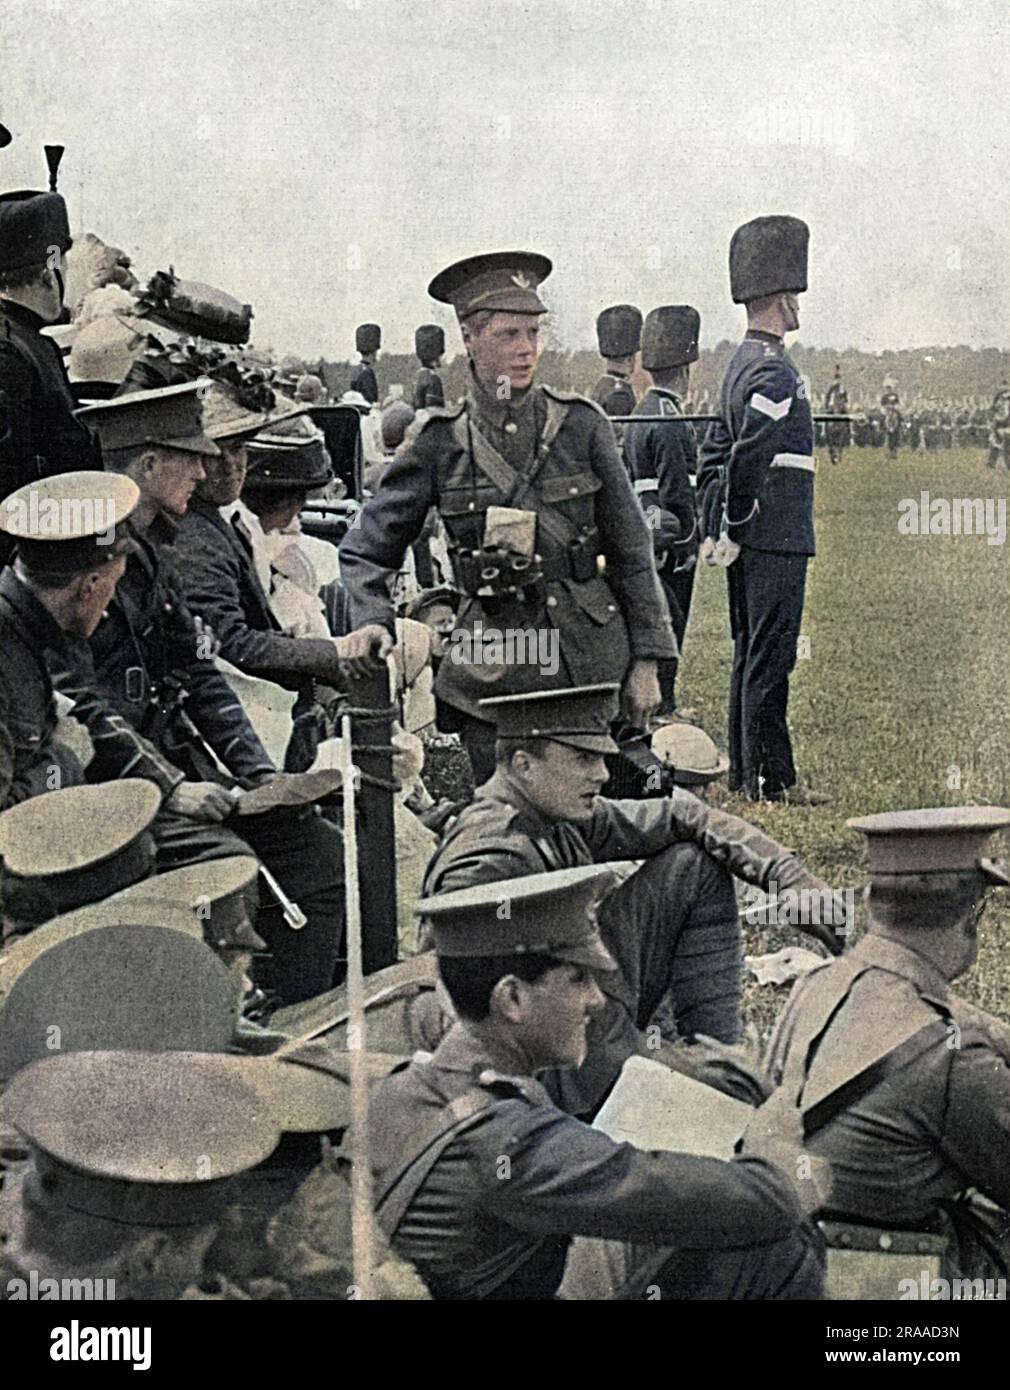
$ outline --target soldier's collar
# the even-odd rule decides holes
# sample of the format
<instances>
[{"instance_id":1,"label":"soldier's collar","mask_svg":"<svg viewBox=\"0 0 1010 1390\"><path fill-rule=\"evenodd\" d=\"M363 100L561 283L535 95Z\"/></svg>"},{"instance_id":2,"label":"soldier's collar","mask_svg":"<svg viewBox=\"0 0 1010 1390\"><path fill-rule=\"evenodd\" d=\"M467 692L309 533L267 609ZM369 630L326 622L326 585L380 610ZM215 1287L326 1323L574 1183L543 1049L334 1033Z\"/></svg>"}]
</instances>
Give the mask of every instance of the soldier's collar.
<instances>
[{"instance_id":1,"label":"soldier's collar","mask_svg":"<svg viewBox=\"0 0 1010 1390\"><path fill-rule=\"evenodd\" d=\"M748 329L745 335L745 341L749 340L756 341L772 344L784 350L785 344L783 338L764 330L754 329Z\"/></svg>"},{"instance_id":2,"label":"soldier's collar","mask_svg":"<svg viewBox=\"0 0 1010 1390\"><path fill-rule=\"evenodd\" d=\"M170 545L174 543L179 531L179 521L160 510L145 532L151 542L156 545L165 544Z\"/></svg>"},{"instance_id":3,"label":"soldier's collar","mask_svg":"<svg viewBox=\"0 0 1010 1390\"><path fill-rule=\"evenodd\" d=\"M523 392L515 394L504 400L500 400L485 389L479 381L471 368L469 394L477 413L501 430L507 422L515 419L529 409L536 389L532 386Z\"/></svg>"},{"instance_id":4,"label":"soldier's collar","mask_svg":"<svg viewBox=\"0 0 1010 1390\"><path fill-rule=\"evenodd\" d=\"M35 648L40 652L46 648L62 652L67 646L68 638L51 614L30 589L17 575L12 567L7 567L0 575L0 591L14 604L31 628Z\"/></svg>"},{"instance_id":5,"label":"soldier's collar","mask_svg":"<svg viewBox=\"0 0 1010 1390\"><path fill-rule=\"evenodd\" d=\"M456 1022L438 1046L432 1058L432 1064L443 1070L467 1074L476 1080L488 1072L500 1079L531 1080L532 1076L517 1053L505 1045L477 1035L463 1022Z\"/></svg>"},{"instance_id":6,"label":"soldier's collar","mask_svg":"<svg viewBox=\"0 0 1010 1390\"><path fill-rule=\"evenodd\" d=\"M853 949L852 954L862 961L910 980L927 999L942 1006L947 1004L950 992L949 983L940 970L932 963L913 949L890 939L871 932L860 939Z\"/></svg>"},{"instance_id":7,"label":"soldier's collar","mask_svg":"<svg viewBox=\"0 0 1010 1390\"><path fill-rule=\"evenodd\" d=\"M670 389L653 384L650 389L654 394L671 399L680 408L682 401L682 397Z\"/></svg>"}]
</instances>

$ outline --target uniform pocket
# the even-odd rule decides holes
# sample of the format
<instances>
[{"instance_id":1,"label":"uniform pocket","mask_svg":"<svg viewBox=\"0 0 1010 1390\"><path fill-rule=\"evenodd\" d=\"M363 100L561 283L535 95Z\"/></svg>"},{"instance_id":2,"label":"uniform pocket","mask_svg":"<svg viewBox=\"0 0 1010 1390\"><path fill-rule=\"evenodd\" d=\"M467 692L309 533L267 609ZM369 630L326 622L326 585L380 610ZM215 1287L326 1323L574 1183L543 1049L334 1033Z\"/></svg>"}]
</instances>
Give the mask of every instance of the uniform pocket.
<instances>
[{"instance_id":1,"label":"uniform pocket","mask_svg":"<svg viewBox=\"0 0 1010 1390\"><path fill-rule=\"evenodd\" d=\"M581 472L543 479L538 484L538 491L545 502L553 504L590 497L602 488L602 480L593 472Z\"/></svg>"}]
</instances>

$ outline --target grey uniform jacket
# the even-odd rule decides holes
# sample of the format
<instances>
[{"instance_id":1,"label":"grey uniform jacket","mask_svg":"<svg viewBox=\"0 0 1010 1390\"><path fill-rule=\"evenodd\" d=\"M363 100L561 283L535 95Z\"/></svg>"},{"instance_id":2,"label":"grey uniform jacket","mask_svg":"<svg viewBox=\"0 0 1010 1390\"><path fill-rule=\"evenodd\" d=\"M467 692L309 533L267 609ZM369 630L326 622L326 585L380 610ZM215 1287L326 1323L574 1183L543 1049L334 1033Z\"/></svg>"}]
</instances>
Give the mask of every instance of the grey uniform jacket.
<instances>
[{"instance_id":1,"label":"grey uniform jacket","mask_svg":"<svg viewBox=\"0 0 1010 1390\"><path fill-rule=\"evenodd\" d=\"M569 1238L579 1235L707 1250L742 1249L787 1237L803 1218L785 1179L771 1166L756 1158L724 1161L670 1152L647 1152L614 1140L560 1111L534 1077L517 1075L461 1025L455 1026L428 1060L421 1057L382 1082L372 1102L370 1123L377 1202L417 1156L426 1137L454 1125L454 1102L470 1099L475 1111L438 1157L395 1227L391 1242L396 1253L413 1263L436 1298L550 1298L560 1283Z\"/></svg>"}]
</instances>

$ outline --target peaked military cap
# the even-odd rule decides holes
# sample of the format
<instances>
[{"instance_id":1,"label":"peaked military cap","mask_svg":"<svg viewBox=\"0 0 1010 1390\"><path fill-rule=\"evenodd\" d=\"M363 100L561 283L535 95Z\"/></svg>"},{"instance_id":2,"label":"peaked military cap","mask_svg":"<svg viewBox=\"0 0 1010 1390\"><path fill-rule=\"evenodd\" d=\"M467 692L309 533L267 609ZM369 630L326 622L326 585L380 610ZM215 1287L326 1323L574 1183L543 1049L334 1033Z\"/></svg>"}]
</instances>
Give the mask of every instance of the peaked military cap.
<instances>
[{"instance_id":1,"label":"peaked military cap","mask_svg":"<svg viewBox=\"0 0 1010 1390\"><path fill-rule=\"evenodd\" d=\"M154 783L141 779L126 779L109 783L71 787L31 797L0 814L0 852L5 874L27 883L35 883L51 894L60 913L92 902L145 877L154 865L155 847L147 832L160 810L161 795Z\"/></svg>"},{"instance_id":2,"label":"peaked military cap","mask_svg":"<svg viewBox=\"0 0 1010 1390\"><path fill-rule=\"evenodd\" d=\"M642 366L648 371L669 369L696 361L699 356L700 315L693 307L686 305L666 305L655 308L647 315L642 335Z\"/></svg>"},{"instance_id":3,"label":"peaked military cap","mask_svg":"<svg viewBox=\"0 0 1010 1390\"><path fill-rule=\"evenodd\" d=\"M609 730L619 711L619 686L615 683L603 683L562 690L544 691L480 700L479 707L484 718L495 723L497 735L502 738L532 737L545 738L583 750L604 754L620 751Z\"/></svg>"},{"instance_id":4,"label":"peaked military cap","mask_svg":"<svg viewBox=\"0 0 1010 1390\"><path fill-rule=\"evenodd\" d=\"M279 1124L260 1091L233 1057L189 1052L151 1053L86 1050L46 1058L21 1071L7 1087L2 1103L6 1117L36 1151L37 1165L46 1195L76 1211L116 1221L119 1225L199 1225L213 1215L221 1198L231 1190L227 1180L256 1166L271 1155L282 1137Z\"/></svg>"},{"instance_id":5,"label":"peaked military cap","mask_svg":"<svg viewBox=\"0 0 1010 1390\"><path fill-rule=\"evenodd\" d=\"M132 392L80 410L77 417L97 433L103 453L146 445L160 446L181 451L213 456L221 452L203 428L202 398L209 386L209 379L156 389Z\"/></svg>"},{"instance_id":6,"label":"peaked military cap","mask_svg":"<svg viewBox=\"0 0 1010 1390\"><path fill-rule=\"evenodd\" d=\"M252 789L242 793L235 807L239 816L260 815L282 807L296 807L315 803L333 795L343 785L343 772L336 768L321 768L297 773L278 772Z\"/></svg>"},{"instance_id":7,"label":"peaked military cap","mask_svg":"<svg viewBox=\"0 0 1010 1390\"><path fill-rule=\"evenodd\" d=\"M432 362L443 355L445 351L445 334L441 326L434 324L425 324L418 327L415 332L415 353L425 363Z\"/></svg>"},{"instance_id":8,"label":"peaked military cap","mask_svg":"<svg viewBox=\"0 0 1010 1390\"><path fill-rule=\"evenodd\" d=\"M306 413L298 413L269 424L249 442L247 447L248 461L247 486L254 489L273 488L298 488L313 489L323 486L333 478L333 469L323 433Z\"/></svg>"},{"instance_id":9,"label":"peaked military cap","mask_svg":"<svg viewBox=\"0 0 1010 1390\"><path fill-rule=\"evenodd\" d=\"M847 820L846 825L867 835L868 867L871 877L979 872L992 883L1010 886L1010 875L1004 867L983 856L983 852L995 832L1010 827L1010 810L993 806L968 806L918 809L883 813Z\"/></svg>"},{"instance_id":10,"label":"peaked military cap","mask_svg":"<svg viewBox=\"0 0 1010 1390\"><path fill-rule=\"evenodd\" d=\"M355 331L355 342L356 350L360 353L368 353L377 352L381 346L381 326L373 323L367 323L358 326Z\"/></svg>"},{"instance_id":11,"label":"peaked military cap","mask_svg":"<svg viewBox=\"0 0 1010 1390\"><path fill-rule=\"evenodd\" d=\"M544 314L547 310L537 293L538 286L551 274L552 263L547 257L534 253L514 251L489 253L466 258L446 268L431 281L427 291L434 299L453 305L459 320L483 310L533 314Z\"/></svg>"},{"instance_id":12,"label":"peaked military cap","mask_svg":"<svg viewBox=\"0 0 1010 1390\"><path fill-rule=\"evenodd\" d=\"M17 539L19 552L29 567L70 576L121 552L125 545L121 529L141 498L138 486L127 477L91 469L68 472L30 482L6 497L0 505L0 530Z\"/></svg>"},{"instance_id":13,"label":"peaked military cap","mask_svg":"<svg viewBox=\"0 0 1010 1390\"><path fill-rule=\"evenodd\" d=\"M641 311L637 307L627 304L620 304L604 309L597 317L596 328L599 351L604 358L616 358L630 356L638 351L642 340L643 318Z\"/></svg>"},{"instance_id":14,"label":"peaked military cap","mask_svg":"<svg viewBox=\"0 0 1010 1390\"><path fill-rule=\"evenodd\" d=\"M239 982L206 944L175 930L130 924L103 926L59 943L36 959L14 983L0 1010L0 1079L8 1078L34 1060L62 1052L102 1049L136 1051L225 1051L232 1042L239 1009Z\"/></svg>"},{"instance_id":15,"label":"peaked military cap","mask_svg":"<svg viewBox=\"0 0 1010 1390\"><path fill-rule=\"evenodd\" d=\"M103 926L120 925L159 927L179 931L197 940L203 940L203 926L193 910L152 900L132 900L126 891L99 902L92 903L49 920L25 934L13 937L0 948L0 1007L16 981L38 957L63 942Z\"/></svg>"},{"instance_id":16,"label":"peaked military cap","mask_svg":"<svg viewBox=\"0 0 1010 1390\"><path fill-rule=\"evenodd\" d=\"M806 223L796 217L777 215L757 218L736 229L731 240L729 260L732 299L737 303L744 303L773 294L787 292L799 293L807 289L809 229Z\"/></svg>"},{"instance_id":17,"label":"peaked military cap","mask_svg":"<svg viewBox=\"0 0 1010 1390\"><path fill-rule=\"evenodd\" d=\"M673 769L673 780L676 785L687 786L707 784L724 775L729 766L729 758L720 755L714 741L701 729L688 723L669 723L657 729L651 737L651 747L654 754Z\"/></svg>"},{"instance_id":18,"label":"peaked military cap","mask_svg":"<svg viewBox=\"0 0 1010 1390\"><path fill-rule=\"evenodd\" d=\"M200 924L205 942L218 951L264 951L267 945L252 927L258 907L258 861L250 855L233 855L218 859L201 861L146 878L112 897L103 906L106 911L118 913L120 921L135 922L141 909L172 913L182 909Z\"/></svg>"},{"instance_id":19,"label":"peaked military cap","mask_svg":"<svg viewBox=\"0 0 1010 1390\"><path fill-rule=\"evenodd\" d=\"M600 899L615 885L614 873L605 865L588 865L481 884L420 900L414 910L431 929L437 956L472 957L535 953L599 970L617 969L598 932L595 912Z\"/></svg>"}]
</instances>

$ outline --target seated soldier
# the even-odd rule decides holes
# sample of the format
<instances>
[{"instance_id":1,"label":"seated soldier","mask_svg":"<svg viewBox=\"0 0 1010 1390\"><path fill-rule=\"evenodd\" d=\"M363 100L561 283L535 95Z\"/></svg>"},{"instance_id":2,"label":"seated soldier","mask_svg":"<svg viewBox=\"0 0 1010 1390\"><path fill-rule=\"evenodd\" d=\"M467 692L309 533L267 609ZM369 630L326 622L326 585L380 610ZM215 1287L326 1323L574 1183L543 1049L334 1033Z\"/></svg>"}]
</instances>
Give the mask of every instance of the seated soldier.
<instances>
[{"instance_id":1,"label":"seated soldier","mask_svg":"<svg viewBox=\"0 0 1010 1390\"><path fill-rule=\"evenodd\" d=\"M886 1228L890 1236L877 1242L878 1249L898 1248L897 1231L949 1235L946 1275L1007 1274L1010 1245L1010 1180L1007 1159L1010 1136L1010 1027L951 993L948 985L976 962L979 924L990 886L1010 884L1008 872L982 856L993 831L1010 826L1010 812L996 807L965 807L886 813L848 822L869 839L869 930L846 957L811 971L797 983L769 1045L769 1077L780 1086L763 1109L774 1119L783 1107L802 1115L807 1151L830 1161L835 1185L824 1218L845 1224Z\"/></svg>"},{"instance_id":2,"label":"seated soldier","mask_svg":"<svg viewBox=\"0 0 1010 1390\"><path fill-rule=\"evenodd\" d=\"M398 1255L415 1265L435 1299L551 1299L559 1288L570 1239L580 1233L652 1246L646 1276L650 1286L672 1299L778 1299L819 1297L822 1273L821 1249L787 1177L769 1162L726 1161L670 1152L646 1152L615 1141L558 1110L535 1076L547 1067L578 1066L587 1053L589 1017L605 1003L595 975L617 969L595 928L594 903L610 872L591 866L479 886L426 900L417 908L433 929L440 975L460 1018L432 1055L418 1053L408 1067L381 1082L372 1100L370 1126L378 1223ZM799 1154L779 1148L787 1163Z\"/></svg>"},{"instance_id":3,"label":"seated soldier","mask_svg":"<svg viewBox=\"0 0 1010 1390\"><path fill-rule=\"evenodd\" d=\"M829 888L809 873L794 855L749 823L709 806L679 787L667 798L610 801L598 795L608 777L603 755L617 750L609 729L618 709L616 684L482 701L481 716L496 720L498 770L460 814L433 857L424 882L427 895L560 867L633 859L646 861L609 895L601 909L601 932L620 969L606 980L607 1008L591 1027L588 1063L577 1073L559 1077L559 1102L576 1114L596 1107L628 1056L642 1046L639 1034L669 991L679 1033L736 1043L741 1035L742 950L733 874L766 888L806 887L836 907ZM839 937L819 922L808 929L831 949L838 950ZM845 917L827 914L840 928Z\"/></svg>"},{"instance_id":4,"label":"seated soldier","mask_svg":"<svg viewBox=\"0 0 1010 1390\"><path fill-rule=\"evenodd\" d=\"M171 796L154 825L159 870L199 860L254 852L301 908L308 924L293 931L277 906L261 909L256 926L273 955L257 963L256 982L289 1003L329 989L339 968L343 928L342 837L336 828L316 814L312 806L278 808L265 815L242 817L239 834L222 824L232 818L240 791L270 780L276 772L224 678L214 666L212 633L188 609L170 550L174 525L184 516L195 487L204 477L202 458L217 456L217 447L203 433L197 385L126 395L87 411L100 435L108 468L132 477L142 492L133 528L134 549L118 593L90 640L90 667L81 656L62 676L62 685L91 731L96 753L88 775L97 779L121 776L125 771L120 745L104 737L108 710L155 746L174 769Z\"/></svg>"}]
</instances>

